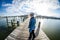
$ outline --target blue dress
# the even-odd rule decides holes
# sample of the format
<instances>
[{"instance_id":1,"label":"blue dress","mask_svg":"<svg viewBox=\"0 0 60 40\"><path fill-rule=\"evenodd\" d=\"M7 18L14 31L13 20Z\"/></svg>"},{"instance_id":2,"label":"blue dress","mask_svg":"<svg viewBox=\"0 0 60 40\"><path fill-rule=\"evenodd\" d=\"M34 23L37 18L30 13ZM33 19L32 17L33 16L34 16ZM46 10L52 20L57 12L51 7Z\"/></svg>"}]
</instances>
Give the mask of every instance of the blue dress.
<instances>
[{"instance_id":1,"label":"blue dress","mask_svg":"<svg viewBox=\"0 0 60 40\"><path fill-rule=\"evenodd\" d=\"M28 28L29 28L29 32L33 32L31 31L36 29L35 28L36 20L33 16L30 20Z\"/></svg>"}]
</instances>

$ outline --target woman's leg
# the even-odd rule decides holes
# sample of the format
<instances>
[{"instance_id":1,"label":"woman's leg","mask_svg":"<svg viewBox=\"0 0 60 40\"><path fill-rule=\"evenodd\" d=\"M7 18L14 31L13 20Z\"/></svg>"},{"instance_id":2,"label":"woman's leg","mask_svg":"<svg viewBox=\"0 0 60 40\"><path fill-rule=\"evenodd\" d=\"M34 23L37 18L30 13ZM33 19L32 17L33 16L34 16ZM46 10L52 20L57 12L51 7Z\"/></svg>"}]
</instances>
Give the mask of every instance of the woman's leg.
<instances>
[{"instance_id":1,"label":"woman's leg","mask_svg":"<svg viewBox=\"0 0 60 40\"><path fill-rule=\"evenodd\" d=\"M30 32L28 40L31 40L32 38L32 32Z\"/></svg>"},{"instance_id":2,"label":"woman's leg","mask_svg":"<svg viewBox=\"0 0 60 40\"><path fill-rule=\"evenodd\" d=\"M32 40L36 39L35 38L35 35L34 30L32 30L32 34L33 36Z\"/></svg>"}]
</instances>

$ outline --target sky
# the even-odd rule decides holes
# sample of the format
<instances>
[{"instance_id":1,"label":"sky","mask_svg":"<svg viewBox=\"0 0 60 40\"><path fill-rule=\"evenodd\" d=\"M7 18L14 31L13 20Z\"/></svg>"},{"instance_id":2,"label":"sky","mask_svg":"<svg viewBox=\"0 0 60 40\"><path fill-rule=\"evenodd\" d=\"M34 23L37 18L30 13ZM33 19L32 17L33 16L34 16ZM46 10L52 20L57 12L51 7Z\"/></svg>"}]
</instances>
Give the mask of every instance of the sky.
<instances>
[{"instance_id":1,"label":"sky","mask_svg":"<svg viewBox=\"0 0 60 40\"><path fill-rule=\"evenodd\" d=\"M3 15L8 16L18 15L22 15L29 14L31 12L33 12L37 15L52 16L55 16L60 17L60 0L0 0L0 16L5 16Z\"/></svg>"}]
</instances>

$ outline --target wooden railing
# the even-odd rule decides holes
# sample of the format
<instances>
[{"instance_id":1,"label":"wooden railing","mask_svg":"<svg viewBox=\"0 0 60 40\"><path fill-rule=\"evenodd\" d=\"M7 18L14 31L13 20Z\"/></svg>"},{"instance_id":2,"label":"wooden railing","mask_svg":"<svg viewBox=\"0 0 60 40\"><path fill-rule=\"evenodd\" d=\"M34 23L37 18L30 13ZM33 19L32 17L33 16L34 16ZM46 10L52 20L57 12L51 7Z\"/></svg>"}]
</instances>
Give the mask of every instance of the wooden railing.
<instances>
[{"instance_id":1,"label":"wooden railing","mask_svg":"<svg viewBox=\"0 0 60 40\"><path fill-rule=\"evenodd\" d=\"M20 22L22 22L28 17L26 15L22 15L20 16L0 16L0 19L3 18L7 19L6 20L7 26L8 28L10 23L11 25L9 26L14 27L15 25L18 26L19 26ZM17 18L21 20L19 20L15 19ZM11 18L13 19L10 19Z\"/></svg>"}]
</instances>

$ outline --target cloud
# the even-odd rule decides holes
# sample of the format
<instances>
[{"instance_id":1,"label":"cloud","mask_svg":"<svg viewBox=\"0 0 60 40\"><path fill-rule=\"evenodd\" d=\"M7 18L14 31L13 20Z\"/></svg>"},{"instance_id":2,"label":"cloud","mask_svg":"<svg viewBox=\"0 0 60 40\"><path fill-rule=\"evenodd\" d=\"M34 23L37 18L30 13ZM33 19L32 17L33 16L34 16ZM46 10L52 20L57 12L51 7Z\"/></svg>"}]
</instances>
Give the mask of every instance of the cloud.
<instances>
[{"instance_id":1,"label":"cloud","mask_svg":"<svg viewBox=\"0 0 60 40\"><path fill-rule=\"evenodd\" d=\"M6 11L6 15L22 15L24 11L25 14L24 8L28 8L27 7L25 4L24 6L25 0L21 1L23 0L14 0L12 4L8 5L10 4L6 4L3 6L11 6L7 8ZM22 2L23 2L23 3L22 4Z\"/></svg>"},{"instance_id":2,"label":"cloud","mask_svg":"<svg viewBox=\"0 0 60 40\"><path fill-rule=\"evenodd\" d=\"M53 10L54 10L60 7L58 4L58 1L56 0L13 0L12 4L6 4L2 6L9 6L6 10L6 15L21 15L28 14L30 12L34 12L38 15L44 15L51 16L55 16L57 15L50 11Z\"/></svg>"}]
</instances>

